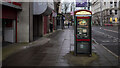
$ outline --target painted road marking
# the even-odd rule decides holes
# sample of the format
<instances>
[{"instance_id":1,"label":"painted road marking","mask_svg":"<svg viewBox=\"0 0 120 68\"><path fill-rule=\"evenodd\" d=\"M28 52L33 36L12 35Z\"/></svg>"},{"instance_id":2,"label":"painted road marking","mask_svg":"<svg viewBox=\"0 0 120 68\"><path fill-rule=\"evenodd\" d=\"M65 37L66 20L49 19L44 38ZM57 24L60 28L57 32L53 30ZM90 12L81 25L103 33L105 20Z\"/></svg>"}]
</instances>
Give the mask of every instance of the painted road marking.
<instances>
[{"instance_id":1,"label":"painted road marking","mask_svg":"<svg viewBox=\"0 0 120 68\"><path fill-rule=\"evenodd\" d=\"M107 29L102 29L104 30L116 33L118 33L118 31L109 30Z\"/></svg>"},{"instance_id":2,"label":"painted road marking","mask_svg":"<svg viewBox=\"0 0 120 68\"><path fill-rule=\"evenodd\" d=\"M104 42L111 42L109 41L101 41Z\"/></svg>"},{"instance_id":3,"label":"painted road marking","mask_svg":"<svg viewBox=\"0 0 120 68\"><path fill-rule=\"evenodd\" d=\"M92 38L92 39L95 43L100 45L109 52L117 58L120 57L114 53L107 48L101 44L99 44L96 40Z\"/></svg>"},{"instance_id":4,"label":"painted road marking","mask_svg":"<svg viewBox=\"0 0 120 68\"><path fill-rule=\"evenodd\" d=\"M113 37L108 35L108 38L112 38Z\"/></svg>"},{"instance_id":5,"label":"painted road marking","mask_svg":"<svg viewBox=\"0 0 120 68\"><path fill-rule=\"evenodd\" d=\"M119 42L116 40L112 40L114 41L102 41L103 43L114 42Z\"/></svg>"},{"instance_id":6,"label":"painted road marking","mask_svg":"<svg viewBox=\"0 0 120 68\"><path fill-rule=\"evenodd\" d=\"M113 42L118 42L118 40L117 39L113 39Z\"/></svg>"},{"instance_id":7,"label":"painted road marking","mask_svg":"<svg viewBox=\"0 0 120 68\"><path fill-rule=\"evenodd\" d=\"M112 36L99 31L95 31L97 32L104 35L104 36L108 36L107 37L112 39L113 37L114 41L112 42L118 42L116 41L120 39ZM101 41L104 42L110 42L108 41Z\"/></svg>"},{"instance_id":8,"label":"painted road marking","mask_svg":"<svg viewBox=\"0 0 120 68\"><path fill-rule=\"evenodd\" d=\"M95 31L102 34L108 36L108 38L112 38L120 40L120 39L112 36L99 31Z\"/></svg>"},{"instance_id":9,"label":"painted road marking","mask_svg":"<svg viewBox=\"0 0 120 68\"><path fill-rule=\"evenodd\" d=\"M114 53L104 46L102 45L105 49L113 55L118 58L119 56Z\"/></svg>"},{"instance_id":10,"label":"painted road marking","mask_svg":"<svg viewBox=\"0 0 120 68\"><path fill-rule=\"evenodd\" d=\"M96 40L92 38L93 41L97 44L99 43L97 42L96 41Z\"/></svg>"}]
</instances>

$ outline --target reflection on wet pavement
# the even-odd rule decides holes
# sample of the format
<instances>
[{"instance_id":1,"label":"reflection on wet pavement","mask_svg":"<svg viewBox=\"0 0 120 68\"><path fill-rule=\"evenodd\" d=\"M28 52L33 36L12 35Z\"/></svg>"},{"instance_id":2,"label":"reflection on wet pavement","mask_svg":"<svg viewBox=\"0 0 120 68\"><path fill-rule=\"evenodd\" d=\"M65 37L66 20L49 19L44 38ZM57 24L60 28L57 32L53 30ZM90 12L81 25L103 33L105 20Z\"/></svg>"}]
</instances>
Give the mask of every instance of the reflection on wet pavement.
<instances>
[{"instance_id":1,"label":"reflection on wet pavement","mask_svg":"<svg viewBox=\"0 0 120 68\"><path fill-rule=\"evenodd\" d=\"M3 66L70 66L71 64L67 62L67 60L63 57L68 53L69 53L70 44L74 44L70 42L71 40L70 41L70 36L74 36L69 34L71 33L70 32L72 31L68 31L71 29L66 29L64 30L59 30L56 32L47 37L47 38L51 38L49 39L51 40L43 45L39 45L30 47L14 54L10 56L5 60L3 62Z\"/></svg>"}]
</instances>

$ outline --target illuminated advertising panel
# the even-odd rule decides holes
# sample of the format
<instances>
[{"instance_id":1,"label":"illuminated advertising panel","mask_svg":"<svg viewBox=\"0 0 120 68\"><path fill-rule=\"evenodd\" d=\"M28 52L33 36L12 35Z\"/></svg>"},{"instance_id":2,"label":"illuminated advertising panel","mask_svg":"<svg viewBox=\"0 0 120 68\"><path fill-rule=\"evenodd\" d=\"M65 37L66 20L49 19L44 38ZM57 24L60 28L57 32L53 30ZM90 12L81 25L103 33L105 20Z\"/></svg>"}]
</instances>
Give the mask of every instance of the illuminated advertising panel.
<instances>
[{"instance_id":1,"label":"illuminated advertising panel","mask_svg":"<svg viewBox=\"0 0 120 68\"><path fill-rule=\"evenodd\" d=\"M75 49L77 55L79 53L82 54L89 54L90 57L91 55L91 20L92 12L88 10L79 10L75 12L75 20L76 18L75 25L75 45L76 51Z\"/></svg>"}]
</instances>

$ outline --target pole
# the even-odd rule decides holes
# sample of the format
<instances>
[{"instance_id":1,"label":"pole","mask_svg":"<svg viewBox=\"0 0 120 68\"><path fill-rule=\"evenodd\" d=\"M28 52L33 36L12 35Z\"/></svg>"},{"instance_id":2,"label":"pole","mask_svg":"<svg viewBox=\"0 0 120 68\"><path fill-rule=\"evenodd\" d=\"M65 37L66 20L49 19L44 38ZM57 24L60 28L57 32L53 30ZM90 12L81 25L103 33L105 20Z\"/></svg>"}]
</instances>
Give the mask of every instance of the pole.
<instances>
[{"instance_id":1,"label":"pole","mask_svg":"<svg viewBox=\"0 0 120 68\"><path fill-rule=\"evenodd\" d=\"M100 26L102 26L102 1L100 0Z\"/></svg>"},{"instance_id":2,"label":"pole","mask_svg":"<svg viewBox=\"0 0 120 68\"><path fill-rule=\"evenodd\" d=\"M75 18L75 14L74 15L73 17L74 21L74 55L76 56L77 55L76 52L76 40L75 36L76 32L76 25L75 20L76 22ZM75 7L75 2L73 2L73 12L75 13Z\"/></svg>"}]
</instances>

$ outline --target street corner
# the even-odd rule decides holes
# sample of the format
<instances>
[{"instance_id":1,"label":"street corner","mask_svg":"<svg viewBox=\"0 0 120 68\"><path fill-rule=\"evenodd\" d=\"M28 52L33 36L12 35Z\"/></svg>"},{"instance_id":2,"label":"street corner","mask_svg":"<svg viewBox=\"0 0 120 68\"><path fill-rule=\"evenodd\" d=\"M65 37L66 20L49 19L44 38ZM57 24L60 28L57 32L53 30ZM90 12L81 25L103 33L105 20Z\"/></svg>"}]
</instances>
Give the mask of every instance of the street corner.
<instances>
[{"instance_id":1,"label":"street corner","mask_svg":"<svg viewBox=\"0 0 120 68\"><path fill-rule=\"evenodd\" d=\"M72 51L68 53L63 57L69 62L67 63L70 63L74 66L88 66L93 62L99 58L99 56L95 53L93 52L91 57L87 55L83 54L79 54L76 56L75 56L73 51Z\"/></svg>"}]
</instances>

